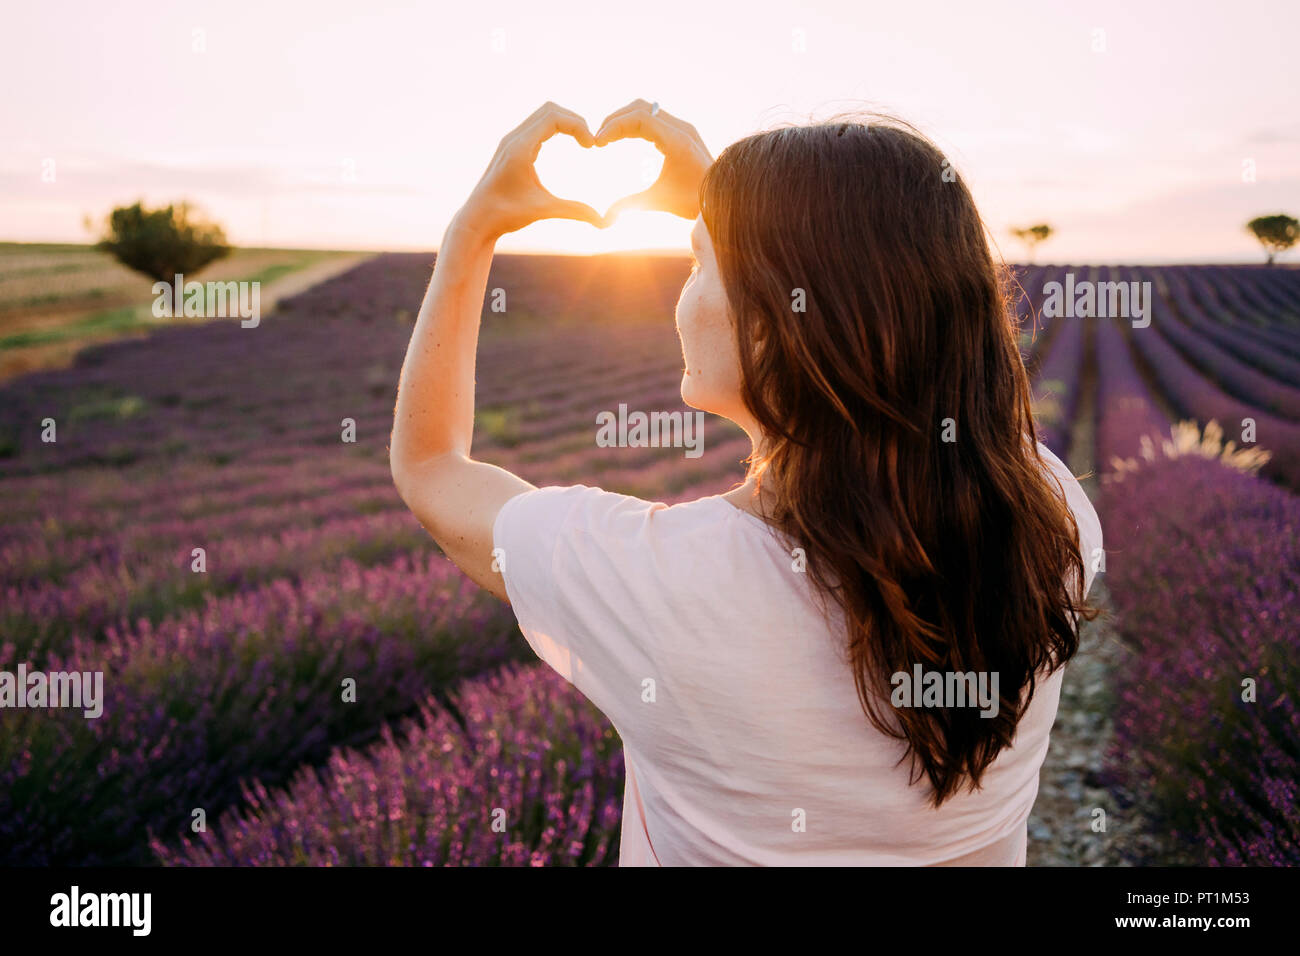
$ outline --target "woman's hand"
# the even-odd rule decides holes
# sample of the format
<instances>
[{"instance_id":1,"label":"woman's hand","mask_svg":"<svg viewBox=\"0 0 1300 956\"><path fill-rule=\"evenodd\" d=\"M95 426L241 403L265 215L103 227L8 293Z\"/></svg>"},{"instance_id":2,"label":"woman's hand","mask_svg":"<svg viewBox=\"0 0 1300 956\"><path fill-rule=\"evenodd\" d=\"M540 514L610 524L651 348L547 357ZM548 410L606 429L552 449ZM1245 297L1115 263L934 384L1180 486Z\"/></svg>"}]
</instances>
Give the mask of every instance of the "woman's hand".
<instances>
[{"instance_id":1,"label":"woman's hand","mask_svg":"<svg viewBox=\"0 0 1300 956\"><path fill-rule=\"evenodd\" d=\"M647 190L620 200L611 207L606 216L606 221L611 223L622 209L631 208L665 211L690 220L699 216L699 187L705 172L714 160L694 127L660 109L652 115L652 105L644 100L637 100L607 117L595 137L595 146L603 146L614 141L631 137L646 139L655 145L665 156L663 167L657 181Z\"/></svg>"},{"instance_id":2,"label":"woman's hand","mask_svg":"<svg viewBox=\"0 0 1300 956\"><path fill-rule=\"evenodd\" d=\"M607 222L588 204L554 197L541 183L533 167L542 144L557 133L566 133L584 147L594 146L594 139L583 117L548 101L518 127L503 138L487 170L456 218L456 227L469 231L488 241L494 241L502 235L522 228L538 220L552 218L576 219L603 228Z\"/></svg>"}]
</instances>

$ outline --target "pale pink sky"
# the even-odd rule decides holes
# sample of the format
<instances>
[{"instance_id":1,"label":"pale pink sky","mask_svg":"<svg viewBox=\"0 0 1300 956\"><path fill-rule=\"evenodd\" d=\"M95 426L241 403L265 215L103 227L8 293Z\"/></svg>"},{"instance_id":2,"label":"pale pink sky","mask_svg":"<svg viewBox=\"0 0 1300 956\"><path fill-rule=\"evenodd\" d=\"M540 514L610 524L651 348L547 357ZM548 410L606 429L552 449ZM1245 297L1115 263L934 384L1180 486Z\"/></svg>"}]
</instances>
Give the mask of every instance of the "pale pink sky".
<instances>
[{"instance_id":1,"label":"pale pink sky","mask_svg":"<svg viewBox=\"0 0 1300 956\"><path fill-rule=\"evenodd\" d=\"M430 249L477 180L501 136L548 98L579 111L595 128L607 113L641 96L695 124L715 154L731 141L774 123L866 104L897 112L933 136L970 184L1007 257L1021 256L1006 227L1046 220L1058 229L1039 261L1203 261L1263 258L1242 225L1256 214L1300 213L1300 113L1294 72L1300 8L1295 2L919 3L665 2L650 4L499 2L404 4L381 2L56 2L10 6L0 47L0 240L87 241L83 215L101 218L114 204L189 198L219 220L238 244L380 249ZM659 154L642 142L585 155L568 143L544 150L538 170L555 191L601 204L640 186ZM587 252L646 245L685 248L690 224L665 214L631 214L603 234L583 224L540 223L502 240L501 249ZM1245 162L1253 162L1256 182L1242 181Z\"/></svg>"}]
</instances>

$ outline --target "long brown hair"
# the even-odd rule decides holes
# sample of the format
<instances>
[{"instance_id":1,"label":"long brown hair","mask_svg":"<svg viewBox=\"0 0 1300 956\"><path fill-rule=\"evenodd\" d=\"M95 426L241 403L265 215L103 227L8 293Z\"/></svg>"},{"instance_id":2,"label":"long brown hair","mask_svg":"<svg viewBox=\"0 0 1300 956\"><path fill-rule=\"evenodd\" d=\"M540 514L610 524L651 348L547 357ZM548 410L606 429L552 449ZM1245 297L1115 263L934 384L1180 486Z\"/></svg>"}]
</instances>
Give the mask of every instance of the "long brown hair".
<instances>
[{"instance_id":1,"label":"long brown hair","mask_svg":"<svg viewBox=\"0 0 1300 956\"><path fill-rule=\"evenodd\" d=\"M1006 271L994 263L984 225L968 190L938 149L915 129L892 117L859 114L848 120L773 129L732 143L712 164L700 189L702 215L715 250L739 345L744 401L769 440L751 461L751 473L777 492L772 524L806 549L808 574L822 596L836 600L848 625L848 655L862 707L874 727L906 742L914 783L927 776L936 808L968 781L972 790L1001 749L1010 744L1039 677L1063 665L1078 649L1077 619L1099 613L1083 603L1078 527L1036 448L1028 377L1020 354ZM1000 702L996 717L983 717L976 707L887 708L892 674L911 674L918 663L926 671L998 674Z\"/></svg>"}]
</instances>

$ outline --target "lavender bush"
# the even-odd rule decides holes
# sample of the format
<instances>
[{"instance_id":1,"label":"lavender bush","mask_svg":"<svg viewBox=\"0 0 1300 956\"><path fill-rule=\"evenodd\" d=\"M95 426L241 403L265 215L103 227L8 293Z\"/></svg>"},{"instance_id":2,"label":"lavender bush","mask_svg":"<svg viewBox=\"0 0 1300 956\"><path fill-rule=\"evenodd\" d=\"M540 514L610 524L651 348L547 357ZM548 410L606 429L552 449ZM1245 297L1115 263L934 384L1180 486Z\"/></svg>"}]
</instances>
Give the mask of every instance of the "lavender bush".
<instances>
[{"instance_id":1,"label":"lavender bush","mask_svg":"<svg viewBox=\"0 0 1300 956\"><path fill-rule=\"evenodd\" d=\"M429 537L408 512L390 511L380 515L344 518L315 527L289 527L270 534L223 535L223 521L214 519L200 541L209 544L207 573L191 571L191 545L176 544L169 550L161 537L137 553L127 553L109 537L89 544L100 556L66 573L33 583L6 586L0 616L0 632L8 636L16 651L34 663L43 660L46 654L64 649L76 637L96 639L115 626L119 631L140 620L158 621L168 614L201 606L207 599L236 594L276 579L292 581L312 569L327 570L346 560L367 564L434 550Z\"/></svg>"},{"instance_id":2,"label":"lavender bush","mask_svg":"<svg viewBox=\"0 0 1300 956\"><path fill-rule=\"evenodd\" d=\"M1129 345L1116 319L1101 319L1096 325L1097 388L1096 460L1101 469L1109 468L1114 457L1128 458L1139 453L1143 437L1164 438L1171 424L1156 404L1132 359Z\"/></svg>"},{"instance_id":3,"label":"lavender bush","mask_svg":"<svg viewBox=\"0 0 1300 956\"><path fill-rule=\"evenodd\" d=\"M1148 798L1186 851L1208 865L1295 865L1300 863L1300 711L1296 696L1300 676L1300 499L1258 478L1203 457L1157 458L1107 485L1103 501L1110 556L1106 577L1120 629L1134 652L1119 677L1115 741L1107 759L1112 778ZM1256 681L1255 701L1243 701L1243 680Z\"/></svg>"},{"instance_id":4,"label":"lavender bush","mask_svg":"<svg viewBox=\"0 0 1300 956\"><path fill-rule=\"evenodd\" d=\"M1242 401L1292 420L1300 418L1300 389L1288 384L1300 380L1300 363L1292 363L1261 343L1255 344L1240 330L1233 330L1231 337L1238 340L1234 350L1222 348L1207 332L1213 325L1174 274L1170 282L1172 308L1163 312L1161 322L1153 325L1191 362L1220 387ZM1248 364L1252 360L1266 370ZM1270 377L1269 371L1277 373L1278 378ZM1246 362L1237 356L1245 354Z\"/></svg>"},{"instance_id":5,"label":"lavender bush","mask_svg":"<svg viewBox=\"0 0 1300 956\"><path fill-rule=\"evenodd\" d=\"M1272 314L1261 312L1256 304L1246 300L1229 278L1212 281L1212 270L1183 267L1164 271L1171 288L1183 285L1187 297L1194 301L1199 310L1199 318L1194 314L1189 317L1197 330L1247 363L1275 375L1283 381L1295 381L1298 375L1297 366L1300 361L1300 345L1288 331L1285 322L1277 321Z\"/></svg>"},{"instance_id":6,"label":"lavender bush","mask_svg":"<svg viewBox=\"0 0 1300 956\"><path fill-rule=\"evenodd\" d=\"M1234 432L1239 432L1247 418L1256 421L1256 441L1273 454L1265 473L1292 488L1300 489L1300 425L1267 413L1225 394L1186 361L1160 333L1157 327L1170 321L1169 303L1157 296L1151 326L1132 330L1132 342L1155 380L1182 416L1202 421L1216 420Z\"/></svg>"},{"instance_id":7,"label":"lavender bush","mask_svg":"<svg viewBox=\"0 0 1300 956\"><path fill-rule=\"evenodd\" d=\"M176 848L156 839L151 843L161 862L170 865L393 865L416 866L495 865L596 865L616 862L623 781L622 747L612 727L580 694L544 665L531 665L462 684L448 708L431 699L422 707L419 721L408 721L400 737L385 728L381 742L364 751L336 749L321 772L304 768L287 790L271 791L260 782L245 788L246 807L226 814L215 829L182 840Z\"/></svg>"},{"instance_id":8,"label":"lavender bush","mask_svg":"<svg viewBox=\"0 0 1300 956\"><path fill-rule=\"evenodd\" d=\"M505 605L471 585L444 557L402 557L386 566L365 569L349 561L335 573L318 573L297 584L282 580L248 592L209 601L205 607L155 625L145 620L126 634L110 628L104 641L75 640L67 655L51 654L47 669L104 672L103 715L87 720L80 710L17 710L5 712L0 744L0 864L49 865L142 862L147 828L172 834L197 806L213 815L238 797L238 780L257 775L269 780L283 779L301 763L322 760L333 745L372 740L383 722L411 711L432 691L447 689L458 679L530 653ZM12 670L18 661L11 643L0 648L0 668ZM344 699L344 680L355 681L355 700Z\"/></svg>"}]
</instances>

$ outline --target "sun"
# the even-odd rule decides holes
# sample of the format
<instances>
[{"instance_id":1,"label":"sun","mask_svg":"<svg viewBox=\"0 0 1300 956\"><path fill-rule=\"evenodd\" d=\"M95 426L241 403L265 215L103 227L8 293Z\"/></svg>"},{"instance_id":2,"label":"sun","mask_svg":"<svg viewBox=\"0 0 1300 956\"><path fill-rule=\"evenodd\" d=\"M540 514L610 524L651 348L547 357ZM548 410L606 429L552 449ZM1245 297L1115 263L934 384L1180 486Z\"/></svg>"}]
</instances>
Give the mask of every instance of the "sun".
<instances>
[{"instance_id":1,"label":"sun","mask_svg":"<svg viewBox=\"0 0 1300 956\"><path fill-rule=\"evenodd\" d=\"M551 220L537 222L500 243L501 251L538 252L574 254L596 254L645 250L679 252L684 255L689 251L692 222L667 213L635 210L621 212L613 224L603 229L575 221Z\"/></svg>"},{"instance_id":2,"label":"sun","mask_svg":"<svg viewBox=\"0 0 1300 956\"><path fill-rule=\"evenodd\" d=\"M544 144L534 165L540 181L554 196L585 202L603 215L618 199L641 192L655 182L662 168L663 156L651 143L638 139L620 140L603 147L584 149L567 136L556 136ZM620 213L613 224L601 230L585 223L559 220L541 221L521 231L511 246L520 250L586 254L643 250L676 250L684 253L689 249L691 222L666 213L630 209Z\"/></svg>"}]
</instances>

